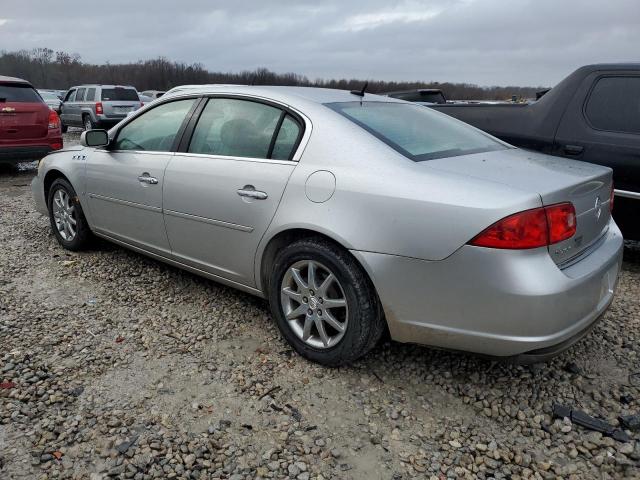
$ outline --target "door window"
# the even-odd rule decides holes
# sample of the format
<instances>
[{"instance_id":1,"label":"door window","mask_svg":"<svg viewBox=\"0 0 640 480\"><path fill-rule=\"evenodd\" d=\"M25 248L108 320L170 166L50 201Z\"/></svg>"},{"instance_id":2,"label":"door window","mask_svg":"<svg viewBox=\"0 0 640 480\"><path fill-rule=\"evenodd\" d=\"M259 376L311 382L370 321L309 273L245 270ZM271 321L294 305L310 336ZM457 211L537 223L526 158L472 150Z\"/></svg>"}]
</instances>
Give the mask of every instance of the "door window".
<instances>
[{"instance_id":1,"label":"door window","mask_svg":"<svg viewBox=\"0 0 640 480\"><path fill-rule=\"evenodd\" d=\"M84 101L85 88L79 88L76 94L75 101L78 102Z\"/></svg>"},{"instance_id":2,"label":"door window","mask_svg":"<svg viewBox=\"0 0 640 480\"><path fill-rule=\"evenodd\" d=\"M189 153L268 159L271 143L282 113L281 109L261 103L239 99L230 99L222 98L209 100L199 119L195 129L188 149Z\"/></svg>"},{"instance_id":3,"label":"door window","mask_svg":"<svg viewBox=\"0 0 640 480\"><path fill-rule=\"evenodd\" d=\"M628 76L620 76L618 77L604 77L598 80L590 95L585 109L585 113L591 125L596 129L609 131L640 134L640 77Z\"/></svg>"},{"instance_id":4,"label":"door window","mask_svg":"<svg viewBox=\"0 0 640 480\"><path fill-rule=\"evenodd\" d=\"M65 98L64 102L74 102L76 90L72 90L68 92Z\"/></svg>"},{"instance_id":5,"label":"door window","mask_svg":"<svg viewBox=\"0 0 640 480\"><path fill-rule=\"evenodd\" d=\"M196 101L195 99L185 99L162 104L144 113L127 124L119 131L114 146L114 150L161 151L171 151L175 138L181 127L188 113Z\"/></svg>"},{"instance_id":6,"label":"door window","mask_svg":"<svg viewBox=\"0 0 640 480\"><path fill-rule=\"evenodd\" d=\"M85 101L93 101L95 100L95 96L96 88L88 88L86 92Z\"/></svg>"},{"instance_id":7,"label":"door window","mask_svg":"<svg viewBox=\"0 0 640 480\"><path fill-rule=\"evenodd\" d=\"M300 135L301 131L300 127L297 121L287 114L283 121L275 141L271 157L273 159L288 160L292 157Z\"/></svg>"}]
</instances>

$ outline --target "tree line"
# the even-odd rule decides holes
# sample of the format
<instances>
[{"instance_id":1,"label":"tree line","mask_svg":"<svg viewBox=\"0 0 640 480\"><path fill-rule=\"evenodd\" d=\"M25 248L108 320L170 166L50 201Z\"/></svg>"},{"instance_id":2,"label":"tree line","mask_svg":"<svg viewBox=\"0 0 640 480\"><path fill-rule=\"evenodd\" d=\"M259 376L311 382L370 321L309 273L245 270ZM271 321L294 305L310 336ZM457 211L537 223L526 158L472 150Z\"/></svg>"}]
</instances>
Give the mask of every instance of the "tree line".
<instances>
[{"instance_id":1,"label":"tree line","mask_svg":"<svg viewBox=\"0 0 640 480\"><path fill-rule=\"evenodd\" d=\"M133 85L139 90L167 90L177 85L211 83L302 86L320 87L352 90L361 89L366 81L361 79L313 79L294 73L278 73L262 68L234 73L209 71L202 64L171 61L163 57L130 63L110 64L92 64L83 62L79 54L53 50L48 48L36 48L31 50L10 51L0 51L0 74L26 79L39 89L66 89L74 85L92 83ZM367 91L373 93L420 88L440 88L447 98L465 100L509 100L514 96L521 98L532 98L541 87L498 86L484 87L468 83L433 82L385 81L368 79Z\"/></svg>"}]
</instances>

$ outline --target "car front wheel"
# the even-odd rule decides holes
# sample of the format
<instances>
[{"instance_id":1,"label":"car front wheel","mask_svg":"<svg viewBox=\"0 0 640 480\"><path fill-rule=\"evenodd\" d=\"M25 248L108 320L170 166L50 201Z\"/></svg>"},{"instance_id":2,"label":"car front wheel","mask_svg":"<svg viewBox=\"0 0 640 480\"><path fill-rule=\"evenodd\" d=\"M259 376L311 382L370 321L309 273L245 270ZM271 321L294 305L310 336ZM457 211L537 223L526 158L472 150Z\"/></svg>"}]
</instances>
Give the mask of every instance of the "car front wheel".
<instances>
[{"instance_id":1,"label":"car front wheel","mask_svg":"<svg viewBox=\"0 0 640 480\"><path fill-rule=\"evenodd\" d=\"M48 205L51 227L58 242L66 249L74 251L82 250L89 244L91 237L91 232L87 223L75 191L69 182L62 178L57 178L50 187L48 198Z\"/></svg>"},{"instance_id":2,"label":"car front wheel","mask_svg":"<svg viewBox=\"0 0 640 480\"><path fill-rule=\"evenodd\" d=\"M370 280L349 252L321 238L310 238L296 241L288 245L276 255L270 280L269 299L272 313L282 334L298 353L311 360L329 366L337 366L351 363L368 352L379 341L384 329L384 320L377 295Z\"/></svg>"}]
</instances>

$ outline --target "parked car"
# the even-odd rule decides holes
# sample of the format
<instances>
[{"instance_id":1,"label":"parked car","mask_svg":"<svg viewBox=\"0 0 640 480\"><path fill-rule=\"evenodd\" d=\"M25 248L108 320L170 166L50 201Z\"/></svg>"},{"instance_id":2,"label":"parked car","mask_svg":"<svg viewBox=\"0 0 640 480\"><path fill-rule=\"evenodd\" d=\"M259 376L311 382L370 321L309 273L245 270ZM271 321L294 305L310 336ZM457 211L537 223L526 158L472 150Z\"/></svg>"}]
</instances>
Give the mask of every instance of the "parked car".
<instances>
[{"instance_id":1,"label":"parked car","mask_svg":"<svg viewBox=\"0 0 640 480\"><path fill-rule=\"evenodd\" d=\"M61 109L62 101L58 97L58 96L50 91L42 90L38 90L38 92L44 101L52 110L56 111L57 115L61 113Z\"/></svg>"},{"instance_id":2,"label":"parked car","mask_svg":"<svg viewBox=\"0 0 640 480\"><path fill-rule=\"evenodd\" d=\"M86 130L97 128L111 127L126 117L132 112L143 106L135 88L130 86L102 85L84 85L71 88L66 95L62 107L61 119L64 132L70 126L82 127Z\"/></svg>"},{"instance_id":3,"label":"parked car","mask_svg":"<svg viewBox=\"0 0 640 480\"><path fill-rule=\"evenodd\" d=\"M147 90L142 92L142 94L149 97L153 99L155 99L159 98L166 93L165 91L153 90Z\"/></svg>"},{"instance_id":4,"label":"parked car","mask_svg":"<svg viewBox=\"0 0 640 480\"><path fill-rule=\"evenodd\" d=\"M46 157L31 185L39 211L49 216L55 236L64 249L84 249L92 233L165 262L268 299L275 322L291 345L306 358L331 366L351 362L372 349L386 328L394 340L538 361L567 348L590 329L611 303L622 259L623 239L611 216L612 176L609 168L519 150L461 122L427 108L387 97L336 90L293 87L238 86L189 88L164 97L110 129L83 132L80 146Z\"/></svg>"},{"instance_id":5,"label":"parked car","mask_svg":"<svg viewBox=\"0 0 640 480\"><path fill-rule=\"evenodd\" d=\"M50 109L30 83L22 79L4 76L0 76L0 163L16 163L24 161L37 160L43 157L53 150L61 149L63 145L58 114Z\"/></svg>"},{"instance_id":6,"label":"parked car","mask_svg":"<svg viewBox=\"0 0 640 480\"><path fill-rule=\"evenodd\" d=\"M624 64L602 64L583 66L567 77L551 90L540 93L538 101L529 104L481 105L431 105L436 109L470 124L517 146L553 155L604 165L612 168L616 190L616 207L614 215L625 237L640 239L640 63Z\"/></svg>"},{"instance_id":7,"label":"parked car","mask_svg":"<svg viewBox=\"0 0 640 480\"><path fill-rule=\"evenodd\" d=\"M146 105L154 100L154 99L150 97L143 94L139 94L139 96L140 100L143 105Z\"/></svg>"},{"instance_id":8,"label":"parked car","mask_svg":"<svg viewBox=\"0 0 640 480\"><path fill-rule=\"evenodd\" d=\"M412 102L424 104L446 104L447 100L441 89L414 89L412 90L389 92L382 94L390 97Z\"/></svg>"}]
</instances>

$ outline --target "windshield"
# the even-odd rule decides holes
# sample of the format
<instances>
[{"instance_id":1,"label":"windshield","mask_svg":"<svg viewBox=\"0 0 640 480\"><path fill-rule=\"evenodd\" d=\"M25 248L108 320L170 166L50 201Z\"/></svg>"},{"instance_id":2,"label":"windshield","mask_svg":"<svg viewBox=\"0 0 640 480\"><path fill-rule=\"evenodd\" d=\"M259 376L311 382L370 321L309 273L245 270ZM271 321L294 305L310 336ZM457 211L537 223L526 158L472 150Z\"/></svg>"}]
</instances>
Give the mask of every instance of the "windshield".
<instances>
[{"instance_id":1,"label":"windshield","mask_svg":"<svg viewBox=\"0 0 640 480\"><path fill-rule=\"evenodd\" d=\"M101 98L104 101L139 101L138 93L134 89L128 88L103 88Z\"/></svg>"},{"instance_id":2,"label":"windshield","mask_svg":"<svg viewBox=\"0 0 640 480\"><path fill-rule=\"evenodd\" d=\"M349 119L411 160L420 161L507 149L507 145L480 131L453 118L424 106L405 103L377 102L360 102L356 101L324 104Z\"/></svg>"}]
</instances>

